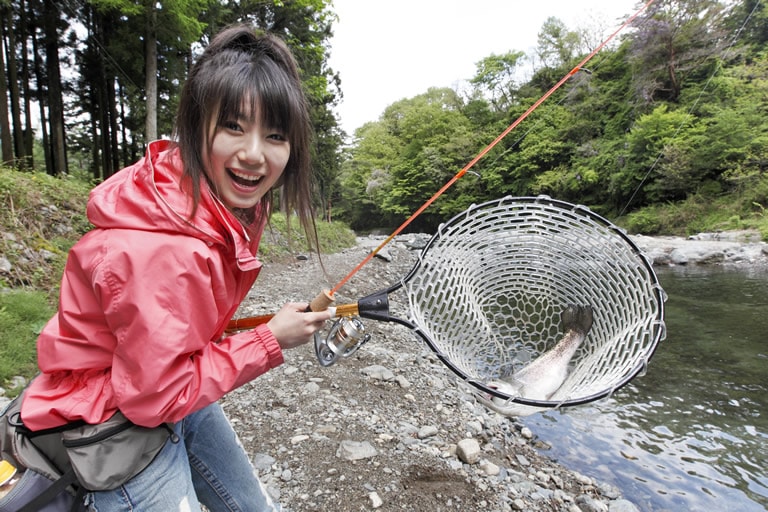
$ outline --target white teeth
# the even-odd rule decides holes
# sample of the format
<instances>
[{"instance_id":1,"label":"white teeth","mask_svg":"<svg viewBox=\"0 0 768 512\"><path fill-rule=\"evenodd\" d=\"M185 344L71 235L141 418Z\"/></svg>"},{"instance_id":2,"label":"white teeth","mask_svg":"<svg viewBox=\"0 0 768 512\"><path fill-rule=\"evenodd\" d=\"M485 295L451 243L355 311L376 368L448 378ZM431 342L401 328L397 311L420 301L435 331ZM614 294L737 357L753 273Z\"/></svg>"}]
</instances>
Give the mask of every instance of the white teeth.
<instances>
[{"instance_id":1,"label":"white teeth","mask_svg":"<svg viewBox=\"0 0 768 512\"><path fill-rule=\"evenodd\" d=\"M233 169L230 169L230 172L235 176L241 179L242 179L256 183L257 182L261 179L261 176L257 176L246 174L241 173Z\"/></svg>"}]
</instances>

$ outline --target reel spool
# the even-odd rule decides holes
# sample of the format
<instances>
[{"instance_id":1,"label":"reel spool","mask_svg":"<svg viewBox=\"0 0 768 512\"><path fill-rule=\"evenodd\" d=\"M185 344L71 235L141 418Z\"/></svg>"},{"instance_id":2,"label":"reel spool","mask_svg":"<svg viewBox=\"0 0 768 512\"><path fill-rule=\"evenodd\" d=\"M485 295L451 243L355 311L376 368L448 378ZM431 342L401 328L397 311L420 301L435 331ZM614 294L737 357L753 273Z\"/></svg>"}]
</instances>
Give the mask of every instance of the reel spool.
<instances>
[{"instance_id":1,"label":"reel spool","mask_svg":"<svg viewBox=\"0 0 768 512\"><path fill-rule=\"evenodd\" d=\"M314 340L316 356L320 364L325 367L332 365L340 359L348 357L355 352L370 339L370 334L366 334L364 325L359 317L355 316L345 316L337 319L332 325L326 336L322 336L319 332L314 334Z\"/></svg>"}]
</instances>

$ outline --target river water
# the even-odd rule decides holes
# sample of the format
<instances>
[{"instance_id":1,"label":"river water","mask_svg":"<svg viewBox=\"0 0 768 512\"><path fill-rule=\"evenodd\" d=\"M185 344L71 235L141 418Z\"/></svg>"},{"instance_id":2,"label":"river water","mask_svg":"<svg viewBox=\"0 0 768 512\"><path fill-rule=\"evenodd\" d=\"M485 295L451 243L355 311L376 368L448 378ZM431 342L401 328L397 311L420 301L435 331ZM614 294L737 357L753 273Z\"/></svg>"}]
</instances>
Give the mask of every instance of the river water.
<instances>
[{"instance_id":1,"label":"river water","mask_svg":"<svg viewBox=\"0 0 768 512\"><path fill-rule=\"evenodd\" d=\"M539 413L522 419L539 438L553 447L544 453L565 466L615 486L643 511L708 511L723 510L745 512L768 510L768 269L728 269L716 267L679 267L657 269L659 280L669 297L666 303L667 338L660 343L645 375L637 378L609 398L596 403L564 410Z\"/></svg>"}]
</instances>

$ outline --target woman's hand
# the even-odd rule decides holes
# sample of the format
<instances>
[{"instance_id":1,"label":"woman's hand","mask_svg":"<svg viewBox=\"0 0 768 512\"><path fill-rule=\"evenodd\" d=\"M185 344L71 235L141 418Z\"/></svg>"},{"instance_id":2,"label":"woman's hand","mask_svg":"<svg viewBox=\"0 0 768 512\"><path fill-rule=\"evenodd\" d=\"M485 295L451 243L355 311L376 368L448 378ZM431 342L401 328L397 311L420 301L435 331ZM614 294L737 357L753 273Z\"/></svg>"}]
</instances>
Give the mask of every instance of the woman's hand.
<instances>
[{"instance_id":1,"label":"woman's hand","mask_svg":"<svg viewBox=\"0 0 768 512\"><path fill-rule=\"evenodd\" d=\"M286 303L266 325L272 332L282 349L294 348L308 342L313 334L323 326L325 321L331 319L331 311L327 310L318 312L307 312L308 303Z\"/></svg>"}]
</instances>

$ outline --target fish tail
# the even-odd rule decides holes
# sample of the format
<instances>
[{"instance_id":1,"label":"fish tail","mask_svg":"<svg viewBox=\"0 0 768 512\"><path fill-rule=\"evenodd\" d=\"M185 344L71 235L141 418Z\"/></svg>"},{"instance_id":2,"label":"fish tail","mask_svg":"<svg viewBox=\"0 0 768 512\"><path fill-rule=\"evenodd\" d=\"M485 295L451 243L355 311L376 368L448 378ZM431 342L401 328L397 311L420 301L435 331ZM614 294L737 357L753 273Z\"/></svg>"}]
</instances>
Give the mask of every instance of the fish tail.
<instances>
[{"instance_id":1,"label":"fish tail","mask_svg":"<svg viewBox=\"0 0 768 512\"><path fill-rule=\"evenodd\" d=\"M581 305L569 304L561 313L561 321L565 332L573 330L586 334L591 328L593 321L593 311L591 306L587 305Z\"/></svg>"}]
</instances>

